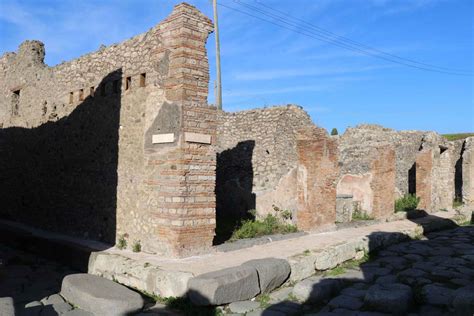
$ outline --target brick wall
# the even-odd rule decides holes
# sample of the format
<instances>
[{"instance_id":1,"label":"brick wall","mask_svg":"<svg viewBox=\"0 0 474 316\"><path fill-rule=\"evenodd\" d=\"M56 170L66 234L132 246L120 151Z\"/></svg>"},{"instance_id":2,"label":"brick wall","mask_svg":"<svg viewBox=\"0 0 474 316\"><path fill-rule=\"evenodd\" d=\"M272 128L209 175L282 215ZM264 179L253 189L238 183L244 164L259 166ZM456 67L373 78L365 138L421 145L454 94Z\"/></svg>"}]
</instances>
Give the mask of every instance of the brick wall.
<instances>
[{"instance_id":1,"label":"brick wall","mask_svg":"<svg viewBox=\"0 0 474 316\"><path fill-rule=\"evenodd\" d=\"M296 215L297 227L302 230L309 231L322 227L334 224L336 219L336 181L338 173L338 155L337 140L330 137L324 129L315 127L298 130L297 139L298 167L297 188L298 196L298 209Z\"/></svg>"},{"instance_id":2,"label":"brick wall","mask_svg":"<svg viewBox=\"0 0 474 316\"><path fill-rule=\"evenodd\" d=\"M372 164L373 177L370 185L373 191L372 216L377 219L390 217L393 213L394 209L395 193L395 178L396 174L395 165L395 150L391 145L377 148L377 157Z\"/></svg>"}]
</instances>

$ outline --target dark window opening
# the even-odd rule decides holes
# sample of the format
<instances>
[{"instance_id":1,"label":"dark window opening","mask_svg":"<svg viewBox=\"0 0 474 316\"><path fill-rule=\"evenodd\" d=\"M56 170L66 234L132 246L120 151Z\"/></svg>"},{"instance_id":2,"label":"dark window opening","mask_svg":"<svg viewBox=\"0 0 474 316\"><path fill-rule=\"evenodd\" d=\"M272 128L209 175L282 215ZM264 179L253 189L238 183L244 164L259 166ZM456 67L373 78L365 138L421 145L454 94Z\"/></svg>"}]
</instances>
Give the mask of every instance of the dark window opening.
<instances>
[{"instance_id":1,"label":"dark window opening","mask_svg":"<svg viewBox=\"0 0 474 316\"><path fill-rule=\"evenodd\" d=\"M79 101L83 101L84 99L84 89L80 89L79 92Z\"/></svg>"},{"instance_id":2,"label":"dark window opening","mask_svg":"<svg viewBox=\"0 0 474 316\"><path fill-rule=\"evenodd\" d=\"M455 168L455 201L462 202L463 200L463 180L463 155L465 151L465 148L466 142L464 141L460 152L458 160L456 161Z\"/></svg>"},{"instance_id":3,"label":"dark window opening","mask_svg":"<svg viewBox=\"0 0 474 316\"><path fill-rule=\"evenodd\" d=\"M71 92L69 94L69 104L73 104L73 100L74 94L75 93Z\"/></svg>"},{"instance_id":4,"label":"dark window opening","mask_svg":"<svg viewBox=\"0 0 474 316\"><path fill-rule=\"evenodd\" d=\"M114 93L118 93L119 91L118 92L119 88L119 80L114 80L113 83L113 91Z\"/></svg>"},{"instance_id":5,"label":"dark window opening","mask_svg":"<svg viewBox=\"0 0 474 316\"><path fill-rule=\"evenodd\" d=\"M140 76L140 87L145 87L146 85L146 73L142 73Z\"/></svg>"},{"instance_id":6,"label":"dark window opening","mask_svg":"<svg viewBox=\"0 0 474 316\"><path fill-rule=\"evenodd\" d=\"M443 154L448 148L443 146L439 146L440 150L440 154Z\"/></svg>"},{"instance_id":7,"label":"dark window opening","mask_svg":"<svg viewBox=\"0 0 474 316\"><path fill-rule=\"evenodd\" d=\"M409 169L408 174L408 193L411 194L416 195L416 163L413 163L412 167Z\"/></svg>"},{"instance_id":8,"label":"dark window opening","mask_svg":"<svg viewBox=\"0 0 474 316\"><path fill-rule=\"evenodd\" d=\"M126 77L125 86L125 90L129 90L131 87L131 77Z\"/></svg>"},{"instance_id":9,"label":"dark window opening","mask_svg":"<svg viewBox=\"0 0 474 316\"><path fill-rule=\"evenodd\" d=\"M19 113L20 94L20 90L15 90L14 92L13 90L12 101L12 114L13 116L17 116Z\"/></svg>"},{"instance_id":10,"label":"dark window opening","mask_svg":"<svg viewBox=\"0 0 474 316\"><path fill-rule=\"evenodd\" d=\"M91 87L90 88L90 96L93 97L94 97L95 91L95 87L93 86Z\"/></svg>"}]
</instances>

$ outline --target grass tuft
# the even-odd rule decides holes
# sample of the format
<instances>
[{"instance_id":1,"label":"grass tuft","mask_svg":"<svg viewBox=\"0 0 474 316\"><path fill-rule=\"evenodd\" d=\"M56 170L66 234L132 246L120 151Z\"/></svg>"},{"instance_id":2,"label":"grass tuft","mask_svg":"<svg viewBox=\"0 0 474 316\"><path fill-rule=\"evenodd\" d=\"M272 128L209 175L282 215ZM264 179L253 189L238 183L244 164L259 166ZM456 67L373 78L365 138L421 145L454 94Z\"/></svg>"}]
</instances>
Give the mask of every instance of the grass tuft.
<instances>
[{"instance_id":1,"label":"grass tuft","mask_svg":"<svg viewBox=\"0 0 474 316\"><path fill-rule=\"evenodd\" d=\"M296 232L297 230L296 226L282 222L279 218L273 215L269 214L262 220L244 220L241 227L234 231L232 235L231 240L235 240L249 238L253 238L267 235L278 234L284 234Z\"/></svg>"},{"instance_id":2,"label":"grass tuft","mask_svg":"<svg viewBox=\"0 0 474 316\"><path fill-rule=\"evenodd\" d=\"M420 201L420 198L412 194L406 194L406 195L400 198L395 201L395 212L406 212L416 210Z\"/></svg>"}]
</instances>

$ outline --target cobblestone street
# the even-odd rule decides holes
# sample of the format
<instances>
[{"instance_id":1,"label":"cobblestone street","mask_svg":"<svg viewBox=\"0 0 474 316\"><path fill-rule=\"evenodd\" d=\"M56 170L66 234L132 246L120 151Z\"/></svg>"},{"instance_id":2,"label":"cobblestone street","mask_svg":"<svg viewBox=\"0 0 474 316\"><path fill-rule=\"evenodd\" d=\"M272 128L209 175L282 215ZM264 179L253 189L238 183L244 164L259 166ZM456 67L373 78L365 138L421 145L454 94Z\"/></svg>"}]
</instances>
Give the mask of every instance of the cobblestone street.
<instances>
[{"instance_id":1,"label":"cobblestone street","mask_svg":"<svg viewBox=\"0 0 474 316\"><path fill-rule=\"evenodd\" d=\"M230 313L242 312L248 306L246 315L251 316L263 315L268 316L299 315L416 315L434 316L439 315L473 315L474 309L474 227L468 226L432 233L420 239L397 244L380 251L358 267L354 264L348 264L302 281L291 287L279 289L262 300L265 308L242 302L231 304L226 311Z\"/></svg>"}]
</instances>

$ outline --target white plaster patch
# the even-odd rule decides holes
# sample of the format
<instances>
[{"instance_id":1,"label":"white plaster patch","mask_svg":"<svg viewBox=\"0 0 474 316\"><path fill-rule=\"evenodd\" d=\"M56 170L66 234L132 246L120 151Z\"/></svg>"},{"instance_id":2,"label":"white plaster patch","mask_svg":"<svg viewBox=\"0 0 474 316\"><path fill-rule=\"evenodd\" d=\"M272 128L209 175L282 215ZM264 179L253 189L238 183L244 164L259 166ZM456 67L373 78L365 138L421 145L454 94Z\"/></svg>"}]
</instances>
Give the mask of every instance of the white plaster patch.
<instances>
[{"instance_id":1,"label":"white plaster patch","mask_svg":"<svg viewBox=\"0 0 474 316\"><path fill-rule=\"evenodd\" d=\"M174 133L168 133L164 134L158 134L152 135L152 142L153 144L162 143L173 143L175 139L174 137Z\"/></svg>"},{"instance_id":2,"label":"white plaster patch","mask_svg":"<svg viewBox=\"0 0 474 316\"><path fill-rule=\"evenodd\" d=\"M200 143L207 144L211 144L211 135L198 133L185 132L185 141L187 142Z\"/></svg>"}]
</instances>

